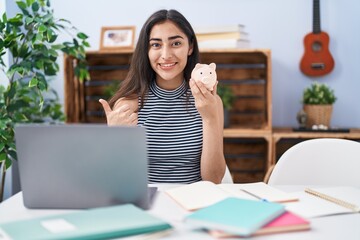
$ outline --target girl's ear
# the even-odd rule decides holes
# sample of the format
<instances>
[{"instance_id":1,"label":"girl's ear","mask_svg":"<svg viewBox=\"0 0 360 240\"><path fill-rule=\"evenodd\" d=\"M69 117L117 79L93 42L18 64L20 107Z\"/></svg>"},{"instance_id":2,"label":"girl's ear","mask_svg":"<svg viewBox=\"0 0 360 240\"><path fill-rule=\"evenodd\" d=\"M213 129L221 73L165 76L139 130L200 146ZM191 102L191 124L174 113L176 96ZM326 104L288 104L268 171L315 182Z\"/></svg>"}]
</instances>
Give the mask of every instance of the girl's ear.
<instances>
[{"instance_id":1,"label":"girl's ear","mask_svg":"<svg viewBox=\"0 0 360 240\"><path fill-rule=\"evenodd\" d=\"M189 48L188 55L189 56L192 54L193 50L193 45L191 44Z\"/></svg>"}]
</instances>

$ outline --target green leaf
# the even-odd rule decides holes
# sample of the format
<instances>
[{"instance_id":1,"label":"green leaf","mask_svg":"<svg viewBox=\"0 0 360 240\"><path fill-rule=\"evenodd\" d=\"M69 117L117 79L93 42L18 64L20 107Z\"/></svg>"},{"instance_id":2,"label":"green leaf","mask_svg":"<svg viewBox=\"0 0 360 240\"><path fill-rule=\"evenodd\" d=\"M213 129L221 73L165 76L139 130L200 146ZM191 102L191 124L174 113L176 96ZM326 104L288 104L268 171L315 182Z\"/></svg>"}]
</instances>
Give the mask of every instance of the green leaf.
<instances>
[{"instance_id":1,"label":"green leaf","mask_svg":"<svg viewBox=\"0 0 360 240\"><path fill-rule=\"evenodd\" d=\"M1 151L0 152L0 162L3 162L6 158L6 153Z\"/></svg>"},{"instance_id":2,"label":"green leaf","mask_svg":"<svg viewBox=\"0 0 360 240\"><path fill-rule=\"evenodd\" d=\"M2 17L3 23L6 23L7 21L7 17L6 13L3 13Z\"/></svg>"},{"instance_id":3,"label":"green leaf","mask_svg":"<svg viewBox=\"0 0 360 240\"><path fill-rule=\"evenodd\" d=\"M7 93L7 97L11 99L12 98L14 97L16 92L17 82L15 82L17 81L13 82L8 86Z\"/></svg>"},{"instance_id":4,"label":"green leaf","mask_svg":"<svg viewBox=\"0 0 360 240\"><path fill-rule=\"evenodd\" d=\"M0 143L0 152L2 152L5 146L5 144L1 142ZM1 157L0 159L1 161Z\"/></svg>"},{"instance_id":5,"label":"green leaf","mask_svg":"<svg viewBox=\"0 0 360 240\"><path fill-rule=\"evenodd\" d=\"M16 122L29 122L30 120L26 115L20 112L16 112L15 111L14 116L13 118L17 120Z\"/></svg>"},{"instance_id":6,"label":"green leaf","mask_svg":"<svg viewBox=\"0 0 360 240\"><path fill-rule=\"evenodd\" d=\"M68 20L64 19L59 19L60 22L65 22L70 24L72 23Z\"/></svg>"},{"instance_id":7,"label":"green leaf","mask_svg":"<svg viewBox=\"0 0 360 240\"><path fill-rule=\"evenodd\" d=\"M29 87L33 87L37 86L38 82L38 79L34 77L29 81Z\"/></svg>"},{"instance_id":8,"label":"green leaf","mask_svg":"<svg viewBox=\"0 0 360 240\"><path fill-rule=\"evenodd\" d=\"M44 62L41 60L39 60L35 62L35 64L36 68L42 70L44 67Z\"/></svg>"},{"instance_id":9,"label":"green leaf","mask_svg":"<svg viewBox=\"0 0 360 240\"><path fill-rule=\"evenodd\" d=\"M38 33L39 34L36 34L35 40L40 42L44 39L43 38L42 34Z\"/></svg>"},{"instance_id":10,"label":"green leaf","mask_svg":"<svg viewBox=\"0 0 360 240\"><path fill-rule=\"evenodd\" d=\"M14 26L18 27L23 25L22 19L23 15L19 13L14 17L9 19L8 18L8 23Z\"/></svg>"},{"instance_id":11,"label":"green leaf","mask_svg":"<svg viewBox=\"0 0 360 240\"><path fill-rule=\"evenodd\" d=\"M58 55L57 51L56 51L53 49L49 49L49 54L54 57L58 57Z\"/></svg>"},{"instance_id":12,"label":"green leaf","mask_svg":"<svg viewBox=\"0 0 360 240\"><path fill-rule=\"evenodd\" d=\"M77 47L79 46L79 43L74 37L73 42L76 48Z\"/></svg>"},{"instance_id":13,"label":"green leaf","mask_svg":"<svg viewBox=\"0 0 360 240\"><path fill-rule=\"evenodd\" d=\"M25 10L27 7L26 3L25 3L21 1L17 1L16 3L20 9Z\"/></svg>"},{"instance_id":14,"label":"green leaf","mask_svg":"<svg viewBox=\"0 0 360 240\"><path fill-rule=\"evenodd\" d=\"M59 50L65 47L63 44L54 44L56 45L52 45L52 49L57 50Z\"/></svg>"},{"instance_id":15,"label":"green leaf","mask_svg":"<svg viewBox=\"0 0 360 240\"><path fill-rule=\"evenodd\" d=\"M38 31L42 33L43 32L47 31L48 28L44 25L43 24L39 25L38 30Z\"/></svg>"},{"instance_id":16,"label":"green leaf","mask_svg":"<svg viewBox=\"0 0 360 240\"><path fill-rule=\"evenodd\" d=\"M10 158L8 157L10 156L6 156L5 163L6 170L7 169L11 166L12 162ZM15 158L13 159L17 160L17 157L15 152Z\"/></svg>"},{"instance_id":17,"label":"green leaf","mask_svg":"<svg viewBox=\"0 0 360 240\"><path fill-rule=\"evenodd\" d=\"M27 6L31 6L34 2L36 0L26 0Z\"/></svg>"},{"instance_id":18,"label":"green leaf","mask_svg":"<svg viewBox=\"0 0 360 240\"><path fill-rule=\"evenodd\" d=\"M47 85L46 82L42 81L39 81L38 83L38 87L41 91L45 91L47 89Z\"/></svg>"},{"instance_id":19,"label":"green leaf","mask_svg":"<svg viewBox=\"0 0 360 240\"><path fill-rule=\"evenodd\" d=\"M19 51L19 57L24 59L28 53L28 46L24 45L22 45Z\"/></svg>"},{"instance_id":20,"label":"green leaf","mask_svg":"<svg viewBox=\"0 0 360 240\"><path fill-rule=\"evenodd\" d=\"M39 4L36 2L34 2L31 6L33 11L36 12L39 10Z\"/></svg>"},{"instance_id":21,"label":"green leaf","mask_svg":"<svg viewBox=\"0 0 360 240\"><path fill-rule=\"evenodd\" d=\"M48 28L46 34L47 34L47 38L49 42L52 37L54 33L52 29Z\"/></svg>"},{"instance_id":22,"label":"green leaf","mask_svg":"<svg viewBox=\"0 0 360 240\"><path fill-rule=\"evenodd\" d=\"M90 47L90 45L87 41L83 41L82 44L86 47Z\"/></svg>"},{"instance_id":23,"label":"green leaf","mask_svg":"<svg viewBox=\"0 0 360 240\"><path fill-rule=\"evenodd\" d=\"M9 150L9 154L11 157L13 159L17 160L17 154L15 150L14 149L10 149L12 150Z\"/></svg>"},{"instance_id":24,"label":"green leaf","mask_svg":"<svg viewBox=\"0 0 360 240\"><path fill-rule=\"evenodd\" d=\"M77 35L77 37L84 40L88 38L89 37L85 34L81 32L80 31Z\"/></svg>"},{"instance_id":25,"label":"green leaf","mask_svg":"<svg viewBox=\"0 0 360 240\"><path fill-rule=\"evenodd\" d=\"M7 110L9 111L7 112L14 113L16 111L18 111L24 108L25 107L29 107L29 103L23 100L24 99L20 99L16 101L8 106ZM13 121L14 120L17 118L13 117ZM22 119L22 116L21 117Z\"/></svg>"},{"instance_id":26,"label":"green leaf","mask_svg":"<svg viewBox=\"0 0 360 240\"><path fill-rule=\"evenodd\" d=\"M31 17L27 16L25 19L25 23L28 24L32 23L34 19Z\"/></svg>"}]
</instances>

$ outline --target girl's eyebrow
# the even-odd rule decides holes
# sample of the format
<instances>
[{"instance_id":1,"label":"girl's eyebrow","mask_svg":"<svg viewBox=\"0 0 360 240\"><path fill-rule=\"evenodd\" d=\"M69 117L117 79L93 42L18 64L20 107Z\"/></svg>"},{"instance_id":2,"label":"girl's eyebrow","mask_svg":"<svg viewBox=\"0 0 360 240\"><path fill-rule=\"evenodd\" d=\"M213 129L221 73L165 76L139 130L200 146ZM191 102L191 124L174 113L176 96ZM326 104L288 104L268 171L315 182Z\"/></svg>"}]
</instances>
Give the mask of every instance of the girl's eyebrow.
<instances>
[{"instance_id":1,"label":"girl's eyebrow","mask_svg":"<svg viewBox=\"0 0 360 240\"><path fill-rule=\"evenodd\" d=\"M183 37L179 35L175 35L175 36L168 37L168 40L173 40L178 38L185 39ZM160 38L152 38L148 41L162 41L162 39Z\"/></svg>"}]
</instances>

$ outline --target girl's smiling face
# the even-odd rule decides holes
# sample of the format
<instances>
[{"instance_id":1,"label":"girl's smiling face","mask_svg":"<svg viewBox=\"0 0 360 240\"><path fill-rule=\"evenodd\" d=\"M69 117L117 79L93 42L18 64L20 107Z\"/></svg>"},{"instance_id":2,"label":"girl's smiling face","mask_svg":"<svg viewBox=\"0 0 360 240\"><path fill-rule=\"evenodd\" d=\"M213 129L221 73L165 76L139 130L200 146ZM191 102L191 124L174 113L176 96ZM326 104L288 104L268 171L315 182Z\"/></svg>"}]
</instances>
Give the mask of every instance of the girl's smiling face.
<instances>
[{"instance_id":1,"label":"girl's smiling face","mask_svg":"<svg viewBox=\"0 0 360 240\"><path fill-rule=\"evenodd\" d=\"M187 63L188 56L192 54L192 46L189 45L189 40L185 34L172 22L167 20L167 21L154 25L150 33L149 40L149 48L148 55L151 67L152 67L156 74L156 81L158 86L167 90L173 90L180 86L184 77L184 69Z\"/></svg>"}]
</instances>

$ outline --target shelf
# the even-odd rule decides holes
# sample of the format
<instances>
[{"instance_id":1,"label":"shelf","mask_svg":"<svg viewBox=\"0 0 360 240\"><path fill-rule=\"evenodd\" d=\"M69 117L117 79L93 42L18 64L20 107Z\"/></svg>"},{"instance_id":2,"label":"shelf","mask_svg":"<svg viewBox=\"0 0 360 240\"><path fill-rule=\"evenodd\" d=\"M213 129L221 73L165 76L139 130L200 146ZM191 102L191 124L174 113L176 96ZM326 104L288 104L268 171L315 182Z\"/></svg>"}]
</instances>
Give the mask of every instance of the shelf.
<instances>
[{"instance_id":1,"label":"shelf","mask_svg":"<svg viewBox=\"0 0 360 240\"><path fill-rule=\"evenodd\" d=\"M233 128L225 128L223 132L223 137L226 138L263 138L267 139L271 138L271 130L263 129L251 129Z\"/></svg>"}]
</instances>

